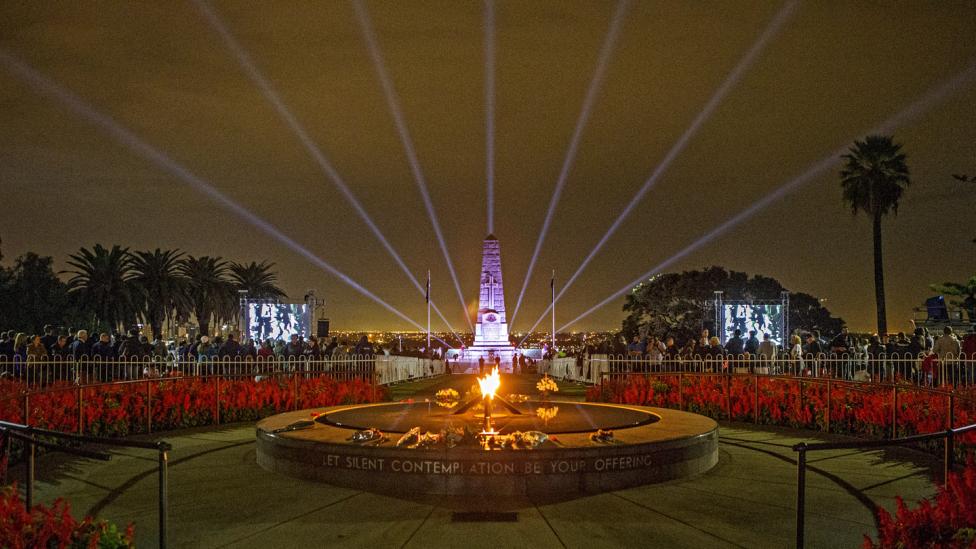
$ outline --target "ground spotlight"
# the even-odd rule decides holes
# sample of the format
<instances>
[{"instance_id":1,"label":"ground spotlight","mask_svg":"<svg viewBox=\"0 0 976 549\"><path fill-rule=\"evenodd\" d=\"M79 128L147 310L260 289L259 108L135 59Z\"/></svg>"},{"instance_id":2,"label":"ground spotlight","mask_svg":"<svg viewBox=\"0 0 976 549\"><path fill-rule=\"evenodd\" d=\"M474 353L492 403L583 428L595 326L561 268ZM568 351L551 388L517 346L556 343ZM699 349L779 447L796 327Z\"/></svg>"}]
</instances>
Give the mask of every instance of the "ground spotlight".
<instances>
[{"instance_id":1,"label":"ground spotlight","mask_svg":"<svg viewBox=\"0 0 976 549\"><path fill-rule=\"evenodd\" d=\"M487 234L494 234L494 176L495 172L494 155L495 78L495 21L493 0L484 0L484 62L486 125L486 167L487 201Z\"/></svg>"},{"instance_id":2,"label":"ground spotlight","mask_svg":"<svg viewBox=\"0 0 976 549\"><path fill-rule=\"evenodd\" d=\"M612 17L611 23L598 56L596 67L589 85L554 189L527 271L512 314L509 318L509 325L513 324L525 294L560 198L577 153L579 142L600 88L623 21L629 5L629 0L620 0Z\"/></svg>"},{"instance_id":3,"label":"ground spotlight","mask_svg":"<svg viewBox=\"0 0 976 549\"><path fill-rule=\"evenodd\" d=\"M215 31L219 34L225 45L235 57L243 70L290 129L296 136L327 178L332 182L383 246L421 295L425 295L425 290L381 231L324 153L309 135L303 126L281 98L277 91L256 65L249 54L236 38L213 7L205 0L195 0L197 7ZM431 306L452 333L461 341L459 336L432 300Z\"/></svg>"},{"instance_id":4,"label":"ground spotlight","mask_svg":"<svg viewBox=\"0 0 976 549\"><path fill-rule=\"evenodd\" d=\"M789 0L776 14L759 37L729 74L688 127L671 148L627 205L560 290L555 299L557 302L581 274L647 193L657 182L687 145L700 128L716 109L727 94L753 64L766 45L779 31L795 10L797 4L796 0ZM542 316L553 306L551 305Z\"/></svg>"},{"instance_id":5,"label":"ground spotlight","mask_svg":"<svg viewBox=\"0 0 976 549\"><path fill-rule=\"evenodd\" d=\"M848 145L845 145L808 167L806 171L785 183L672 256L599 302L565 324L560 330L563 330L625 294L639 284L705 245L720 235L756 214L813 179L821 175L839 162L843 154L847 153ZM908 106L883 122L865 135L877 133L889 133L899 126L915 118L976 80L976 63L966 70L934 87Z\"/></svg>"},{"instance_id":6,"label":"ground spotlight","mask_svg":"<svg viewBox=\"0 0 976 549\"><path fill-rule=\"evenodd\" d=\"M354 0L353 5L368 49L383 90L385 98L392 115L406 153L409 164L452 279L469 327L474 332L473 324L466 311L462 292L427 186L411 137L397 99L396 92L391 79L387 73L380 49L366 8L361 0Z\"/></svg>"},{"instance_id":7,"label":"ground spotlight","mask_svg":"<svg viewBox=\"0 0 976 549\"><path fill-rule=\"evenodd\" d=\"M225 194L158 149L143 140L109 116L99 112L80 98L58 84L7 51L0 49L0 62L12 73L36 91L56 100L73 113L105 131L133 152L163 169L253 226L277 240L295 252L418 329L424 330L422 326L390 304L377 296L343 272L334 267L283 233L274 226Z\"/></svg>"}]
</instances>

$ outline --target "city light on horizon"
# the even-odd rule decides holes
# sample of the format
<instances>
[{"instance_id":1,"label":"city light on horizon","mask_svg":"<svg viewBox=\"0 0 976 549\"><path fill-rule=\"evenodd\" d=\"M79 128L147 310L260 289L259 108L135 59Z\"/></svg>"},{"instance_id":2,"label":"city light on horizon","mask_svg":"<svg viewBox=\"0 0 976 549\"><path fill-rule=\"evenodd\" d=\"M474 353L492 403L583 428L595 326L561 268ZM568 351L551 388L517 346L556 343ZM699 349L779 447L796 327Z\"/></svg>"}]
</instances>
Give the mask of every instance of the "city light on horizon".
<instances>
[{"instance_id":1,"label":"city light on horizon","mask_svg":"<svg viewBox=\"0 0 976 549\"><path fill-rule=\"evenodd\" d=\"M272 262L281 287L292 299L315 287L334 326L419 329L427 308L422 274L431 268L433 330L470 338L478 310L479 250L486 229L497 234L505 250L508 318L522 339L532 331L523 314L536 314L549 332L549 291L534 272L539 265L559 271L556 328L617 331L625 314L618 290L649 269L680 271L713 265L774 278L792 290L809 292L856 329L871 329L875 313L869 225L843 205L837 169L837 156L876 122L897 113L952 75L968 74L976 57L970 13L956 4L878 6L782 3L697 9L679 4L660 11L641 3L526 5L485 2L459 6L355 3L251 9L200 0L159 12L137 4L96 11L84 5L0 7L9 30L0 46L7 55L0 94L9 128L1 138L10 154L0 174L8 188L8 222L0 228L5 269L30 250L53 258L56 272L82 246L118 244L133 250L171 249L235 261ZM884 219L888 320L901 331L911 329L912 311L932 295L931 284L968 280L970 235L961 221L975 205L970 186L952 175L973 173L973 81L963 77L944 98L877 129L903 145L913 177L897 213ZM20 59L156 150L150 152L129 140L134 155L121 154L119 134L73 116L11 70L10 58ZM182 171L218 189L232 204L201 186L167 186ZM788 193L779 191L814 165L821 166ZM462 307L444 307L446 293L455 293ZM940 226L939 240L917 228Z\"/></svg>"}]
</instances>

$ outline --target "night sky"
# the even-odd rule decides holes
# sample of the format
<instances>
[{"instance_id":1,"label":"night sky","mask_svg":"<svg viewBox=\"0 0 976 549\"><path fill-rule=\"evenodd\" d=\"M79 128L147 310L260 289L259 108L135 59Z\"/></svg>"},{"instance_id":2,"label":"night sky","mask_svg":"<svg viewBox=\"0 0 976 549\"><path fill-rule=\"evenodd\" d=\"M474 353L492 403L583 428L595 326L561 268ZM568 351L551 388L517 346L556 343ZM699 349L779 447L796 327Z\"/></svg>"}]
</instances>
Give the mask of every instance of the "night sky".
<instances>
[{"instance_id":1,"label":"night sky","mask_svg":"<svg viewBox=\"0 0 976 549\"><path fill-rule=\"evenodd\" d=\"M27 249L56 257L58 267L81 246L118 243L137 249L174 248L241 261L276 261L282 287L295 299L313 287L328 300L328 313L338 329L405 328L409 325L214 202L39 91L10 67L11 58L24 63L77 95L423 325L425 302L245 72L194 2L17 2L0 3L0 232L6 264ZM889 325L903 330L932 282L966 279L976 271L976 187L953 181L950 173L976 174L976 6L973 2L818 2L801 3L560 302L556 321L561 325L954 76L971 71L950 94L893 131L907 154L913 180L896 217L884 221ZM777 2L636 2L628 9L514 331L526 330L548 304L550 268L565 282L783 6ZM345 2L288 3L218 2L212 6L420 281L432 270L434 299L457 330L467 325L352 5ZM616 3L560 2L500 2L495 5L495 233L501 242L507 304L513 309ZM466 299L474 308L486 220L486 114L483 4L450 2L365 3ZM873 328L874 312L870 221L841 204L837 165L671 266L675 271L716 265L775 277L790 289L819 295L856 330ZM620 328L622 297L571 327L577 329Z\"/></svg>"}]
</instances>

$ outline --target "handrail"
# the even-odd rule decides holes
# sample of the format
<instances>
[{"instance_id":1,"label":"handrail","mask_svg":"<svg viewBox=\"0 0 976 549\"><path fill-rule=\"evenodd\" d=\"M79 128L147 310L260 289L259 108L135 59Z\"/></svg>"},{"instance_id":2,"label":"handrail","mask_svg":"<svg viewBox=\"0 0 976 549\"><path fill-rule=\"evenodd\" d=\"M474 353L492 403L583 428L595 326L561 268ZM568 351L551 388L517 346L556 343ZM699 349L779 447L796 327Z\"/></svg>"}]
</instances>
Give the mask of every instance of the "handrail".
<instances>
[{"instance_id":1,"label":"handrail","mask_svg":"<svg viewBox=\"0 0 976 549\"><path fill-rule=\"evenodd\" d=\"M852 449L861 449L898 446L913 443L944 439L944 479L947 479L954 466L954 440L956 436L976 430L976 423L957 428L951 428L941 431L884 440L869 440L848 442L800 443L793 446L792 450L798 453L797 470L796 548L800 549L804 548L805 512L805 499L807 452L814 451ZM950 427L953 420L950 415Z\"/></svg>"},{"instance_id":2,"label":"handrail","mask_svg":"<svg viewBox=\"0 0 976 549\"><path fill-rule=\"evenodd\" d=\"M158 503L159 525L159 547L165 549L167 542L168 494L168 454L173 448L168 442L160 440L155 442L129 441L86 436L43 429L21 424L0 420L0 431L25 443L27 447L27 463L25 469L25 502L28 509L33 506L33 488L35 473L35 447L40 446L86 457L107 461L111 459L111 454L67 446L38 439L37 436L49 437L59 440L113 446L156 450L158 454L158 472L159 486ZM6 451L6 443L2 451Z\"/></svg>"},{"instance_id":3,"label":"handrail","mask_svg":"<svg viewBox=\"0 0 976 549\"><path fill-rule=\"evenodd\" d=\"M67 440L111 446L168 451L172 450L172 445L165 441L146 442L140 441L131 441L98 437L94 437L56 431L0 420L0 428L17 432L32 434Z\"/></svg>"}]
</instances>

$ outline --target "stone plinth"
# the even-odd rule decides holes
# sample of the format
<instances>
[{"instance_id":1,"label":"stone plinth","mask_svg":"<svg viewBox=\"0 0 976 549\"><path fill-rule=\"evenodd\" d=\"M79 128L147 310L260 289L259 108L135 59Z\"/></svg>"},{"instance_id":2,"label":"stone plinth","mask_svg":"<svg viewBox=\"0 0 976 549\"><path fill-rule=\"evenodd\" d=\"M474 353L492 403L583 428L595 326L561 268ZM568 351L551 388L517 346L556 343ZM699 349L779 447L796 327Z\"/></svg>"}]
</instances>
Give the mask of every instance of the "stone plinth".
<instances>
[{"instance_id":1,"label":"stone plinth","mask_svg":"<svg viewBox=\"0 0 976 549\"><path fill-rule=\"evenodd\" d=\"M378 407L399 407L400 403L373 405L356 405L287 413L262 420L257 427L257 461L264 469L291 476L380 493L405 496L438 495L467 497L541 495L573 495L615 490L648 483L675 479L707 471L718 462L718 426L713 420L696 414L656 408L620 406L628 411L656 419L615 430L615 443L602 444L591 441L588 432L570 432L554 435L557 440L531 450L484 450L472 447L426 450L394 447L400 432L389 431L390 441L378 446L355 444L347 440L355 430L320 421L311 429L280 433L272 432L315 413L334 414L343 418L355 417L356 410L376 412ZM614 407L618 405L552 402L567 408L576 405L591 407L587 411L599 417L599 407ZM414 425L402 424L402 432Z\"/></svg>"}]
</instances>

